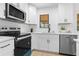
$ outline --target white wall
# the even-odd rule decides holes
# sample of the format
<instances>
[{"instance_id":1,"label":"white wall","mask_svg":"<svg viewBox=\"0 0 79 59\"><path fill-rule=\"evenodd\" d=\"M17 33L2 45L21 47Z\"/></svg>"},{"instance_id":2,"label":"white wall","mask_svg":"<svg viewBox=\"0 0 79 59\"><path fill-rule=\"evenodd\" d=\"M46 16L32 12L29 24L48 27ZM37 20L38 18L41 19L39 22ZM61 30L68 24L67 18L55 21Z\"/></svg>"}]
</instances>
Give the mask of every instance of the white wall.
<instances>
[{"instance_id":1,"label":"white wall","mask_svg":"<svg viewBox=\"0 0 79 59\"><path fill-rule=\"evenodd\" d=\"M56 7L49 8L45 8L39 9L37 10L38 18L38 19L37 32L48 32L48 28L40 28L39 24L40 26L40 17L38 17L42 14L49 14L49 22L51 30L50 32L54 32L52 31L57 32L58 31L57 26L58 14L58 6L54 6Z\"/></svg>"}]
</instances>

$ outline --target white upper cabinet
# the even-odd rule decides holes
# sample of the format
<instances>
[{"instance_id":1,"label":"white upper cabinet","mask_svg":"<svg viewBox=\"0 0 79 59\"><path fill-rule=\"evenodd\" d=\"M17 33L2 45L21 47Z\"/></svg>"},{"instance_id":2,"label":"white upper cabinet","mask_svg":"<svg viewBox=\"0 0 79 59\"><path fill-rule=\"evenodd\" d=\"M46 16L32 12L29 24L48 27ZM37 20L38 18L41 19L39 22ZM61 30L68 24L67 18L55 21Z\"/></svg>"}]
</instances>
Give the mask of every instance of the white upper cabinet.
<instances>
[{"instance_id":1,"label":"white upper cabinet","mask_svg":"<svg viewBox=\"0 0 79 59\"><path fill-rule=\"evenodd\" d=\"M0 18L5 18L5 3L0 3Z\"/></svg>"},{"instance_id":2,"label":"white upper cabinet","mask_svg":"<svg viewBox=\"0 0 79 59\"><path fill-rule=\"evenodd\" d=\"M37 10L35 6L30 5L27 3L21 3L20 5L19 3L19 8L23 10L26 14L26 23L29 24L37 24Z\"/></svg>"},{"instance_id":3,"label":"white upper cabinet","mask_svg":"<svg viewBox=\"0 0 79 59\"><path fill-rule=\"evenodd\" d=\"M22 9L26 14L26 22L27 24L29 19L28 18L29 16L28 11L29 7L28 9L28 3L20 3L19 5L20 9Z\"/></svg>"},{"instance_id":4,"label":"white upper cabinet","mask_svg":"<svg viewBox=\"0 0 79 59\"><path fill-rule=\"evenodd\" d=\"M29 6L28 11L29 15L28 13L28 19L27 23L32 24L37 24L37 11L35 6L29 5L28 8Z\"/></svg>"},{"instance_id":5,"label":"white upper cabinet","mask_svg":"<svg viewBox=\"0 0 79 59\"><path fill-rule=\"evenodd\" d=\"M19 8L25 12L28 12L28 4L26 3L19 3Z\"/></svg>"},{"instance_id":6,"label":"white upper cabinet","mask_svg":"<svg viewBox=\"0 0 79 59\"><path fill-rule=\"evenodd\" d=\"M65 22L72 23L73 19L74 12L74 8L73 4L59 4L59 9L58 7L59 11L59 20L60 18L59 22Z\"/></svg>"}]
</instances>

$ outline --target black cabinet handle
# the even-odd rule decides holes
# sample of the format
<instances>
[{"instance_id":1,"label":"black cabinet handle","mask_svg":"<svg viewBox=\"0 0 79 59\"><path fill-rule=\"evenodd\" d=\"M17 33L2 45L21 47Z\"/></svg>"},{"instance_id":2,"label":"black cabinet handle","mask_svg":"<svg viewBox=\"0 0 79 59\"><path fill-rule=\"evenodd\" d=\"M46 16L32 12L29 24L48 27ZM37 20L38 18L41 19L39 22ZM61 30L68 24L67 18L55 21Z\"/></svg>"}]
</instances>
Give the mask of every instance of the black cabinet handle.
<instances>
[{"instance_id":1,"label":"black cabinet handle","mask_svg":"<svg viewBox=\"0 0 79 59\"><path fill-rule=\"evenodd\" d=\"M47 40L47 43L50 43L50 40Z\"/></svg>"},{"instance_id":2,"label":"black cabinet handle","mask_svg":"<svg viewBox=\"0 0 79 59\"><path fill-rule=\"evenodd\" d=\"M7 44L7 45L0 47L0 48L4 48L10 45L11 44Z\"/></svg>"}]
</instances>

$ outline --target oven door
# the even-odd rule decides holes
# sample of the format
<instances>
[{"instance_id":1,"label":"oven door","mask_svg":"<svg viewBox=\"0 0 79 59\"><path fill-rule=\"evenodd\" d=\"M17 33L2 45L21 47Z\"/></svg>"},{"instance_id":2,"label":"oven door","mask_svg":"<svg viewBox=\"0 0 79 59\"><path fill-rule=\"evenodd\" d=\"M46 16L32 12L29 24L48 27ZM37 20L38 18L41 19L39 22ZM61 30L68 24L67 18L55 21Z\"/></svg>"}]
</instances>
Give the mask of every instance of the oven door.
<instances>
[{"instance_id":1,"label":"oven door","mask_svg":"<svg viewBox=\"0 0 79 59\"><path fill-rule=\"evenodd\" d=\"M15 45L15 48L31 48L31 36L29 35L30 36L25 36L17 38Z\"/></svg>"}]
</instances>

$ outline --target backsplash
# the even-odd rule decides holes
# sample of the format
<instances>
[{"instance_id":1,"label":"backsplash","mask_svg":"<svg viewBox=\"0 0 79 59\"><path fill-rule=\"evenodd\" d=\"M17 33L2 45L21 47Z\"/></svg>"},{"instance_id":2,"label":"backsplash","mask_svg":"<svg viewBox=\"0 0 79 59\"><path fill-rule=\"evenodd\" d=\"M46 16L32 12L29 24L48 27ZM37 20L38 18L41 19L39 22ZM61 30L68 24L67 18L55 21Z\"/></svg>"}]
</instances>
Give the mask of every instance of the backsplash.
<instances>
[{"instance_id":1,"label":"backsplash","mask_svg":"<svg viewBox=\"0 0 79 59\"><path fill-rule=\"evenodd\" d=\"M19 28L20 26L21 30L21 33L26 33L30 32L30 28L28 24L22 23L18 23L7 21L0 19L0 27L18 27Z\"/></svg>"}]
</instances>

